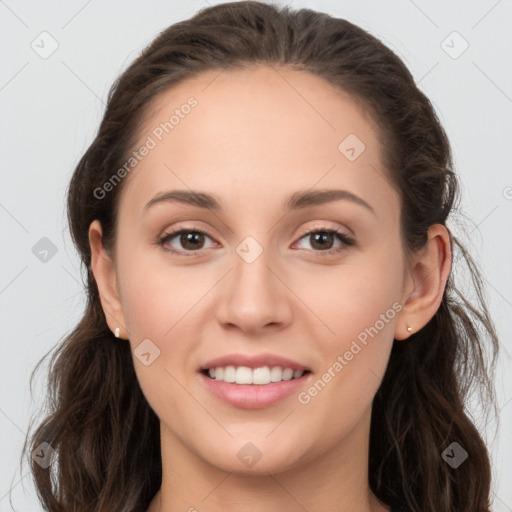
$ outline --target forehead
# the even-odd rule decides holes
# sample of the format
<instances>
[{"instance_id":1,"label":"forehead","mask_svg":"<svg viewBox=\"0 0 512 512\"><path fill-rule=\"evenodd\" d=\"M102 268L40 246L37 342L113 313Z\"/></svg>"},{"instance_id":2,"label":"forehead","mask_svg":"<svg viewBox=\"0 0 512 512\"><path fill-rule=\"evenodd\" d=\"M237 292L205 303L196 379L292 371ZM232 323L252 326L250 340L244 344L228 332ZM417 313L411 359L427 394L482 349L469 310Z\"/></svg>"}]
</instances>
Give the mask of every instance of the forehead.
<instances>
[{"instance_id":1,"label":"forehead","mask_svg":"<svg viewBox=\"0 0 512 512\"><path fill-rule=\"evenodd\" d=\"M180 83L157 96L148 107L139 128L139 136L136 149L146 145L151 147L130 172L121 203L128 202L140 212L146 201L157 192L170 188L213 189L227 195L231 192L245 194L247 200L257 201L260 194L268 198L288 191L314 187L317 182L323 187L342 184L359 190L372 181L375 191L388 189L381 163L381 150L374 121L354 99L319 77L306 72L267 66L254 66L248 69L207 71Z\"/></svg>"},{"instance_id":2,"label":"forehead","mask_svg":"<svg viewBox=\"0 0 512 512\"><path fill-rule=\"evenodd\" d=\"M309 137L314 130L320 136L330 133L339 138L347 127L357 132L364 138L368 123L373 129L375 122L359 100L320 77L308 72L283 67L263 65L255 65L241 69L226 69L205 71L183 81L156 96L147 106L139 130L142 136L158 130L159 124L170 120L173 113L180 115L172 121L174 136L178 131L177 126L191 111L198 122L194 128L198 128L199 120L205 128L211 116L220 114L216 123L218 130L230 123L239 123L247 134L252 126L256 126L259 135L263 135L258 125L263 122L266 126L266 133L271 134L281 128L290 128L287 124L299 122L298 129L307 125L311 128L302 132ZM193 99L197 106L189 110L185 105Z\"/></svg>"}]
</instances>

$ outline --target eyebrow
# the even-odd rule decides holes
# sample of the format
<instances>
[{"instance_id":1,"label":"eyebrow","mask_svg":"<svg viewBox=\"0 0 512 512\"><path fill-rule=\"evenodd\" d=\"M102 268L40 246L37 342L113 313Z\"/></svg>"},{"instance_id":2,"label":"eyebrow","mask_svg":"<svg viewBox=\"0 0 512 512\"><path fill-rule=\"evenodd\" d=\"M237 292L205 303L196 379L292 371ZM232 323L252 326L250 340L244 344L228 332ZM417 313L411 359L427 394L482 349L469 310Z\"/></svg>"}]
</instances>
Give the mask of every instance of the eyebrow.
<instances>
[{"instance_id":1,"label":"eyebrow","mask_svg":"<svg viewBox=\"0 0 512 512\"><path fill-rule=\"evenodd\" d=\"M329 189L325 190L317 190L313 191L309 190L296 192L291 195L284 204L286 208L292 210L296 210L327 203L338 200L347 200L364 207L376 215L375 211L372 206L360 197L346 190L334 189ZM219 200L212 195L203 192L186 190L173 190L159 193L152 198L144 207L143 212L155 205L160 203L175 202L194 206L219 212L222 208Z\"/></svg>"}]
</instances>

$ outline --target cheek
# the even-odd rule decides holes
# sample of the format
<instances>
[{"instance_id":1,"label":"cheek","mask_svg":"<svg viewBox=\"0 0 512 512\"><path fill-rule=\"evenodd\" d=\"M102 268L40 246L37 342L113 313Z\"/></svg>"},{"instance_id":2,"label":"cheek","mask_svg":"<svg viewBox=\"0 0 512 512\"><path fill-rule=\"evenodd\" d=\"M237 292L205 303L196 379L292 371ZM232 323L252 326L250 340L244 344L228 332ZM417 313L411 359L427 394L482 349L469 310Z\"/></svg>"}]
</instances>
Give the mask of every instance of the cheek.
<instances>
[{"instance_id":1,"label":"cheek","mask_svg":"<svg viewBox=\"0 0 512 512\"><path fill-rule=\"evenodd\" d=\"M396 315L401 306L397 302L400 297L402 281L402 262L389 245L384 245L359 253L353 252L340 264L311 266L307 269L293 269L287 278L290 286L302 300L305 306L306 318L319 327L315 327L318 338L326 341L326 347L333 346L340 350L361 334L360 338L364 338L366 329L371 329L373 333L375 326L385 339L392 333Z\"/></svg>"},{"instance_id":2,"label":"cheek","mask_svg":"<svg viewBox=\"0 0 512 512\"><path fill-rule=\"evenodd\" d=\"M323 367L314 380L298 400L308 412L308 416L316 422L325 423L327 429L332 429L331 435L338 435L337 430L354 424L371 404L386 369L393 342L394 327L397 316L402 307L398 301L401 284L401 264L396 255L382 251L363 256L355 263L346 266L332 267L330 273L318 272L313 279L308 280L308 288L301 291L309 298L308 306L318 314L322 321L317 330L317 347L322 352Z\"/></svg>"},{"instance_id":3,"label":"cheek","mask_svg":"<svg viewBox=\"0 0 512 512\"><path fill-rule=\"evenodd\" d=\"M186 314L197 300L194 296L187 297L186 289L180 280L162 279L162 273L157 269L139 261L133 256L120 264L120 269L124 268L122 292L122 303L136 375L145 398L159 416L168 410L182 407L187 398L178 382L183 381L180 371L184 361L188 361L190 352L194 349L195 344L190 334L185 333L183 329L186 325Z\"/></svg>"},{"instance_id":4,"label":"cheek","mask_svg":"<svg viewBox=\"0 0 512 512\"><path fill-rule=\"evenodd\" d=\"M191 369L194 361L190 356L196 351L199 338L198 323L198 317L204 319L203 308L206 301L200 302L215 283L216 276L206 276L195 267L172 267L165 257L157 254L158 249L125 252L118 262L119 270L122 280L120 288L123 312L134 358L134 364L142 389L147 391L148 401L152 401L160 395L162 383L173 385L172 375L181 380L178 373L182 374ZM143 349L150 354L151 365L145 366L139 356ZM175 397L180 393L168 395Z\"/></svg>"},{"instance_id":5,"label":"cheek","mask_svg":"<svg viewBox=\"0 0 512 512\"><path fill-rule=\"evenodd\" d=\"M154 337L162 343L168 339L172 339L174 331L179 330L179 321L189 312L208 289L205 283L205 279L200 279L200 273L196 271L195 276L192 268L175 267L160 253L158 247L144 250L134 251L119 260L119 272L122 277L121 288L121 295L123 311L128 331L134 340Z\"/></svg>"}]
</instances>

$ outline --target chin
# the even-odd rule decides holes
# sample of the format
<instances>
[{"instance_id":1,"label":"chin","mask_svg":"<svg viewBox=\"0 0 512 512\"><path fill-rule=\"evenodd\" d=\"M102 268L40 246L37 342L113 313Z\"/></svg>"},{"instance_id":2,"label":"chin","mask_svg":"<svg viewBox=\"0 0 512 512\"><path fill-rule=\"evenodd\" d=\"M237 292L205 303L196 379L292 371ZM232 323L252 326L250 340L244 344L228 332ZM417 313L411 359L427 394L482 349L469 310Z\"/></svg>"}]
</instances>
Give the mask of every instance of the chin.
<instances>
[{"instance_id":1,"label":"chin","mask_svg":"<svg viewBox=\"0 0 512 512\"><path fill-rule=\"evenodd\" d=\"M204 460L213 466L223 471L241 475L264 476L268 475L268 473L275 474L286 471L300 464L300 455L294 446L285 447L281 444L277 444L269 438L260 442L233 440L229 443L219 444L217 450L213 453L209 449L209 453L203 455Z\"/></svg>"}]
</instances>

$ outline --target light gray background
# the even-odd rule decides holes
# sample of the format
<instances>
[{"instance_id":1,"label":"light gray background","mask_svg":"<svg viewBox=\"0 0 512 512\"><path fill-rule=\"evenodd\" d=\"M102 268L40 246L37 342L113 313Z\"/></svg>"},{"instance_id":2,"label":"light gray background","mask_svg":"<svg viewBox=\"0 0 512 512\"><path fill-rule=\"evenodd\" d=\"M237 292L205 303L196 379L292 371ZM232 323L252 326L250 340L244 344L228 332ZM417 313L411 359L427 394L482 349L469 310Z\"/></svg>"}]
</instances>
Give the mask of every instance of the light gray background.
<instances>
[{"instance_id":1,"label":"light gray background","mask_svg":"<svg viewBox=\"0 0 512 512\"><path fill-rule=\"evenodd\" d=\"M28 389L29 375L37 361L72 329L81 316L84 301L78 260L67 230L63 196L73 169L93 138L102 117L106 95L115 78L163 28L217 2L197 1L110 2L88 1L48 2L0 0L1 68L0 80L2 181L0 203L2 261L0 280L1 333L0 384L0 512L12 510L7 491L13 484L12 503L18 511L40 510L26 465L19 473L19 456L30 416L39 409L44 397L44 372L39 373L32 400ZM459 2L409 0L356 2L287 0L276 3L311 8L343 17L376 35L405 61L423 92L432 100L450 139L462 186L462 207L469 220L465 238L484 275L488 300L503 346L496 377L501 423L496 435L494 419L482 426L493 457L495 512L512 512L512 375L510 361L512 322L512 182L511 163L512 121L512 4L510 0ZM60 46L47 60L40 57L30 46L44 30L50 33ZM44 264L32 253L32 248L42 237L48 237L59 251ZM456 30L470 46L455 59L464 42L452 34ZM444 50L451 46L452 57Z\"/></svg>"}]
</instances>

